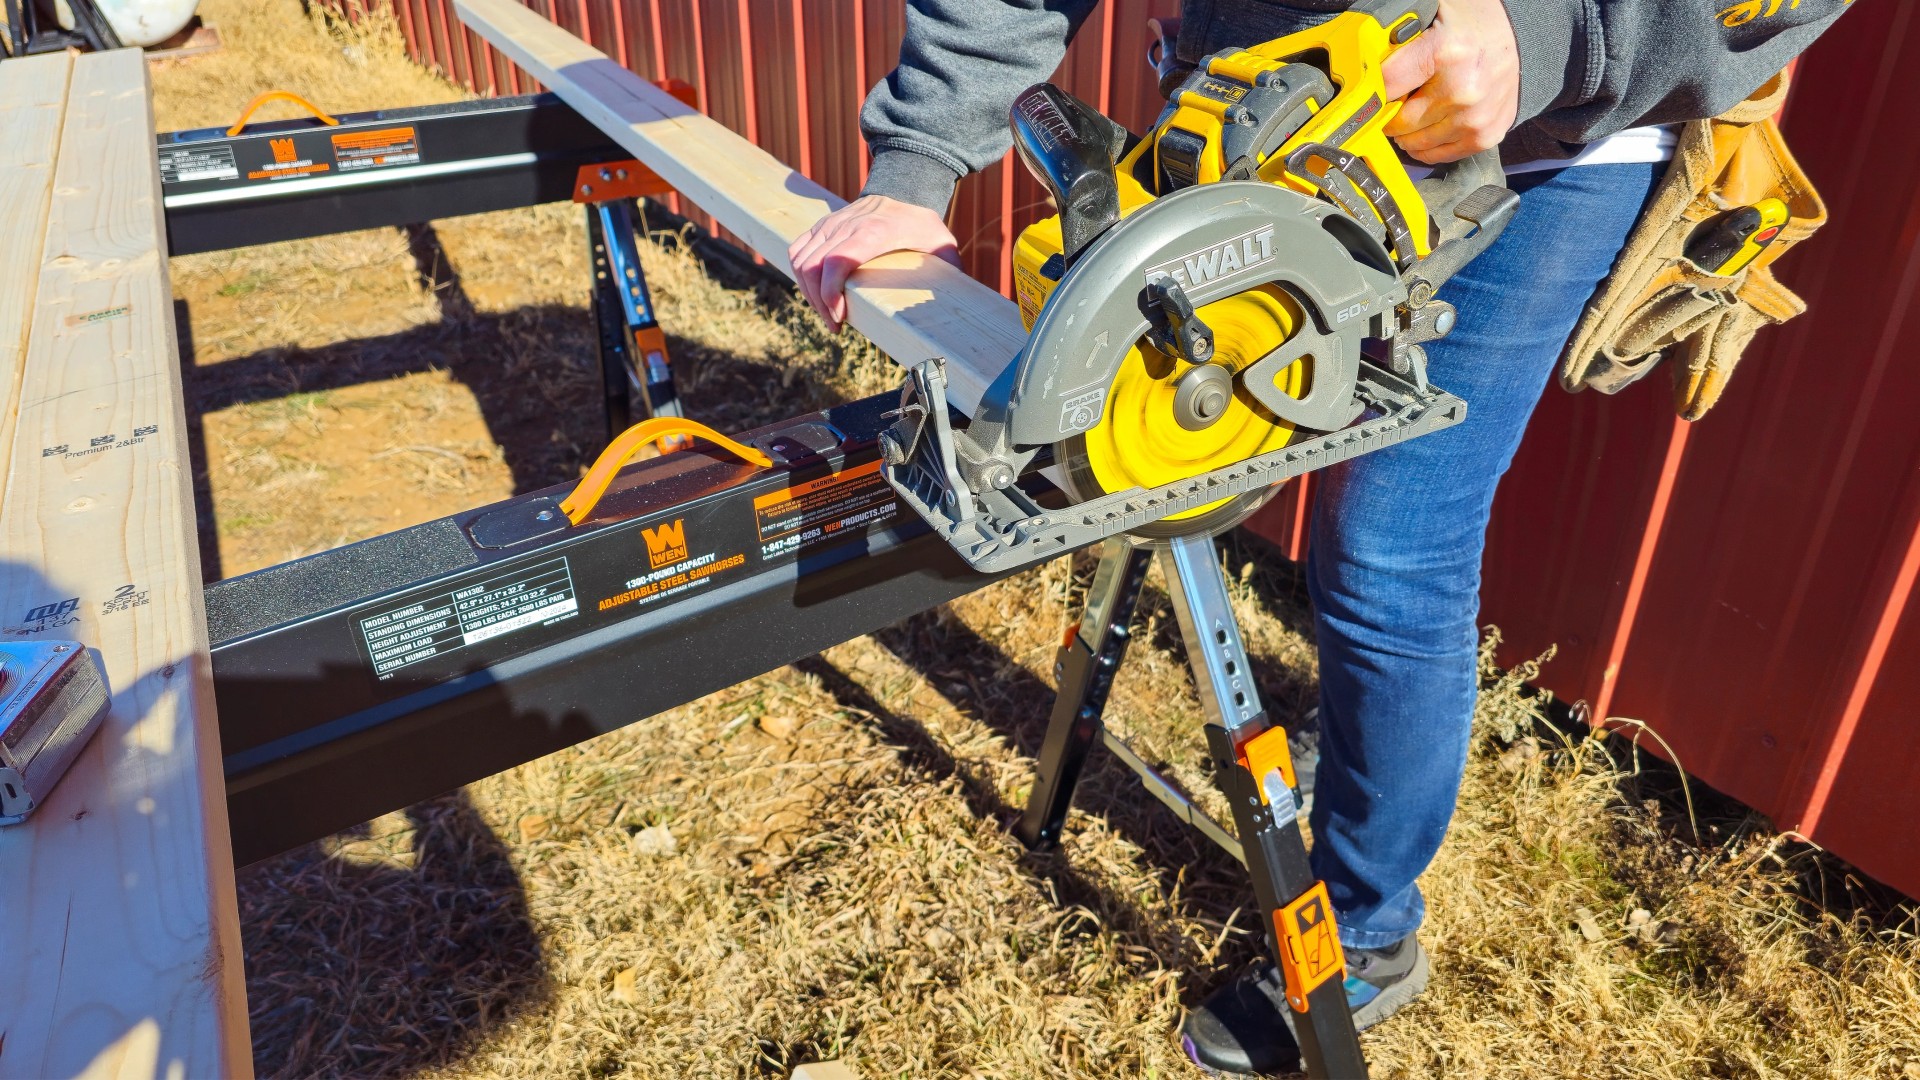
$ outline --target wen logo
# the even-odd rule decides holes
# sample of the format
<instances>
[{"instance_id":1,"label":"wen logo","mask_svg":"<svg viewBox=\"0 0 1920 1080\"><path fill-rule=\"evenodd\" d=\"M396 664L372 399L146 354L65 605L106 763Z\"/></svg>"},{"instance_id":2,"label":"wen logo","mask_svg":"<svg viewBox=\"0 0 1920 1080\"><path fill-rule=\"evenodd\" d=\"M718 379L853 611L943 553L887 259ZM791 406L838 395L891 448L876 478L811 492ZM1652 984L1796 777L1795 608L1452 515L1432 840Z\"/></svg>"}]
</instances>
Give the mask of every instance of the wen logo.
<instances>
[{"instance_id":1,"label":"wen logo","mask_svg":"<svg viewBox=\"0 0 1920 1080\"><path fill-rule=\"evenodd\" d=\"M296 153L293 138L271 139L269 141L275 162L281 164L293 162L296 158Z\"/></svg>"},{"instance_id":2,"label":"wen logo","mask_svg":"<svg viewBox=\"0 0 1920 1080\"><path fill-rule=\"evenodd\" d=\"M653 528L642 528L648 552L651 568L656 569L686 560L687 554L684 525L684 519L677 519Z\"/></svg>"}]
</instances>

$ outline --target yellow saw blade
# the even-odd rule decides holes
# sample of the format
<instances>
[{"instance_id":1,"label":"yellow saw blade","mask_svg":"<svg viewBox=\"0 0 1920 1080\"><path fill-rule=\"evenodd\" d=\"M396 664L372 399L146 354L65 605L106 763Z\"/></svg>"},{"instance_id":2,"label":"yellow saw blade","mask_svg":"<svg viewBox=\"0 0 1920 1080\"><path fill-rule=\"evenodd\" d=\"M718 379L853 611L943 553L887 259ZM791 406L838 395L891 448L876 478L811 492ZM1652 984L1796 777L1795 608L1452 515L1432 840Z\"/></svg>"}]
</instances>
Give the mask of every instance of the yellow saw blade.
<instances>
[{"instance_id":1,"label":"yellow saw blade","mask_svg":"<svg viewBox=\"0 0 1920 1080\"><path fill-rule=\"evenodd\" d=\"M1079 502L1136 487L1150 488L1192 477L1285 447L1295 438L1294 428L1269 414L1238 387L1219 417L1194 431L1177 421L1175 400L1179 379L1195 366L1142 340L1131 349L1109 387L1102 422L1056 446L1056 460L1064 467L1070 494ZM1280 287L1266 285L1201 306L1196 313L1213 332L1215 351L1212 361L1238 373L1287 340L1304 317L1297 302ZM1154 533L1168 535L1223 528L1256 509L1270 493L1257 491L1164 517ZM1289 396L1302 397L1310 378L1310 358L1303 358L1277 375L1275 384Z\"/></svg>"}]
</instances>

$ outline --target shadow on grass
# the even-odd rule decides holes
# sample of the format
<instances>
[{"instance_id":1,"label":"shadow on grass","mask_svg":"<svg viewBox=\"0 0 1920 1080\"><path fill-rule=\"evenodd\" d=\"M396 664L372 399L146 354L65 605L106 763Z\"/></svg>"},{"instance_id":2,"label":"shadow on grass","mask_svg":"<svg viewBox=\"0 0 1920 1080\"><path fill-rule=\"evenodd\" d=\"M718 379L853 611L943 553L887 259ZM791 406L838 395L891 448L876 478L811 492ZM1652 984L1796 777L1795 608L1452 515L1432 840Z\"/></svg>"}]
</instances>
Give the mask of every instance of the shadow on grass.
<instances>
[{"instance_id":1,"label":"shadow on grass","mask_svg":"<svg viewBox=\"0 0 1920 1080\"><path fill-rule=\"evenodd\" d=\"M509 848L458 789L406 809L413 830L399 850L364 824L243 869L239 886L256 1065L261 1076L402 1075L445 1064L467 1053L495 1026L544 1005L551 997L546 961ZM572 481L609 439L588 281L580 282L579 305L532 305L501 313L476 311L430 225L406 229L416 271L439 302L441 320L398 333L310 347L278 347L204 366L197 365L186 301L174 303L185 376L188 433L204 577L216 581L221 572L204 417L220 410L444 369L473 393L491 439L501 447L517 493ZM741 355L668 335L690 415L725 431L752 427L839 399L805 369L774 371L765 358ZM694 237L682 238L717 278L735 286L763 284L762 304L770 314L785 300L781 287Z\"/></svg>"},{"instance_id":2,"label":"shadow on grass","mask_svg":"<svg viewBox=\"0 0 1920 1080\"><path fill-rule=\"evenodd\" d=\"M1004 801L986 773L955 757L922 723L891 710L861 683L818 655L795 663L794 669L818 679L824 690L852 714L870 717L878 735L900 751L904 764L931 780L957 779L968 810L1010 831L1024 808ZM1097 913L1101 923L1145 942L1163 961L1171 966L1194 966L1200 962L1191 942L1166 927L1141 918L1138 903L1109 889L1074 866L1071 835L1058 850L1025 853L1019 866L1044 886L1062 909L1081 905ZM1148 850L1156 864L1176 878L1185 870L1189 886L1194 880L1193 870L1230 873L1239 868L1230 857L1188 834L1155 802L1145 815L1096 795L1087 801L1118 830ZM1027 723L1028 709L1012 713L1020 719L989 725L1009 736L1026 754L1036 754L1044 726L1046 705L1042 703L1037 721ZM953 652L945 659L968 665L1000 655L998 651L961 626L956 635L986 651L979 653ZM1078 788L1083 794L1116 777L1101 775L1120 768L1109 757L1092 761ZM919 622L933 618L924 614L876 636L896 656ZM947 692L948 699L965 714L980 718L968 694ZM1051 690L1029 676L1024 686L1007 687L1023 696L1038 687L1050 701ZM1223 919L1232 909L1216 912Z\"/></svg>"},{"instance_id":3,"label":"shadow on grass","mask_svg":"<svg viewBox=\"0 0 1920 1080\"><path fill-rule=\"evenodd\" d=\"M322 1071L358 1076L399 1075L455 1060L493 1027L544 1003L550 995L543 951L506 844L490 830L462 791L417 804L406 812L412 830L408 849L393 852L363 826L242 871L240 891L255 1064L261 1076L303 1076Z\"/></svg>"}]
</instances>

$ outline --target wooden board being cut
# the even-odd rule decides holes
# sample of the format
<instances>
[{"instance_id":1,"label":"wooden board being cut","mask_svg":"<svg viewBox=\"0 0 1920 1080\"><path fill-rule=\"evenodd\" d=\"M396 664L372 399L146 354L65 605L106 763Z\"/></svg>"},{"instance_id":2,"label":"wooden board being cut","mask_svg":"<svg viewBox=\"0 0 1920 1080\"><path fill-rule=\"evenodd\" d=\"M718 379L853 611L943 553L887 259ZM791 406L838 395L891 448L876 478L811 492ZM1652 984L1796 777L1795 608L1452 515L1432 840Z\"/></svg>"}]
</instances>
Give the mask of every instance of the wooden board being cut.
<instances>
[{"instance_id":1,"label":"wooden board being cut","mask_svg":"<svg viewBox=\"0 0 1920 1080\"><path fill-rule=\"evenodd\" d=\"M145 63L139 49L0 64L0 320L0 364L9 436L0 506L0 636L8 640L78 639L99 651L113 694L110 715L65 778L27 822L0 830L0 908L6 916L8 970L0 982L0 1076L231 1077L251 1074L233 872L207 650L182 400ZM23 290L32 296L23 351L18 346ZM64 89L65 110L54 135L48 117Z\"/></svg>"},{"instance_id":2,"label":"wooden board being cut","mask_svg":"<svg viewBox=\"0 0 1920 1080\"><path fill-rule=\"evenodd\" d=\"M455 0L458 17L762 256L791 276L786 254L790 242L843 201L716 121L684 105L571 34L512 0ZM900 251L868 263L847 282L850 323L898 362L909 365L937 355L947 358L951 400L970 413L989 383L1024 347L1026 336L1014 304L938 258Z\"/></svg>"},{"instance_id":3,"label":"wooden board being cut","mask_svg":"<svg viewBox=\"0 0 1920 1080\"><path fill-rule=\"evenodd\" d=\"M72 56L65 52L25 58L0 65L0 392L9 393L8 404L15 403L41 261L41 252L71 68ZM17 409L10 407L0 411L0 454L9 446Z\"/></svg>"}]
</instances>

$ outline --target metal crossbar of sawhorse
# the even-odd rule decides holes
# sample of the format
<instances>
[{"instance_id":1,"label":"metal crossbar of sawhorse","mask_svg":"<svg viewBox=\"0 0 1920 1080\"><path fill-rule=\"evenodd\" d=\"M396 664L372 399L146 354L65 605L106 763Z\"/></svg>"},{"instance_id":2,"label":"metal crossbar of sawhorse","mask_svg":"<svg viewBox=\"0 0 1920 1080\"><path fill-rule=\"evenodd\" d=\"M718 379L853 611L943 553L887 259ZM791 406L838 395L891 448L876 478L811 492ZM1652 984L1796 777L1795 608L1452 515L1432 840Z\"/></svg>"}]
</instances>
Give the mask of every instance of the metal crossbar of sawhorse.
<instances>
[{"instance_id":1,"label":"metal crossbar of sawhorse","mask_svg":"<svg viewBox=\"0 0 1920 1080\"><path fill-rule=\"evenodd\" d=\"M1303 1062L1315 1078L1365 1077L1366 1068L1344 990L1344 962L1326 890L1310 869L1285 730L1270 720L1254 685L1211 535L1145 543L1124 535L1106 540L1080 623L1060 650L1056 666L1058 692L1042 747L1032 794L1016 833L1029 846L1041 850L1058 844L1074 788L1095 742L1104 742L1141 780L1150 793L1247 867L1273 952L1282 966ZM1111 686L1130 639L1129 625L1148 566L1156 558L1161 565L1204 711L1204 730L1218 786L1232 807L1235 829L1231 834L1101 723Z\"/></svg>"},{"instance_id":2,"label":"metal crossbar of sawhorse","mask_svg":"<svg viewBox=\"0 0 1920 1080\"><path fill-rule=\"evenodd\" d=\"M551 93L344 114L326 119L295 119L163 133L155 140L171 252L186 254L377 227L408 226L429 220L569 200L584 208L593 278L592 297L610 438L646 416L681 415L664 337L655 316L637 248L638 198L669 195L672 189ZM282 156L307 164L298 174L275 170ZM691 87L671 82L662 86L690 102Z\"/></svg>"}]
</instances>

